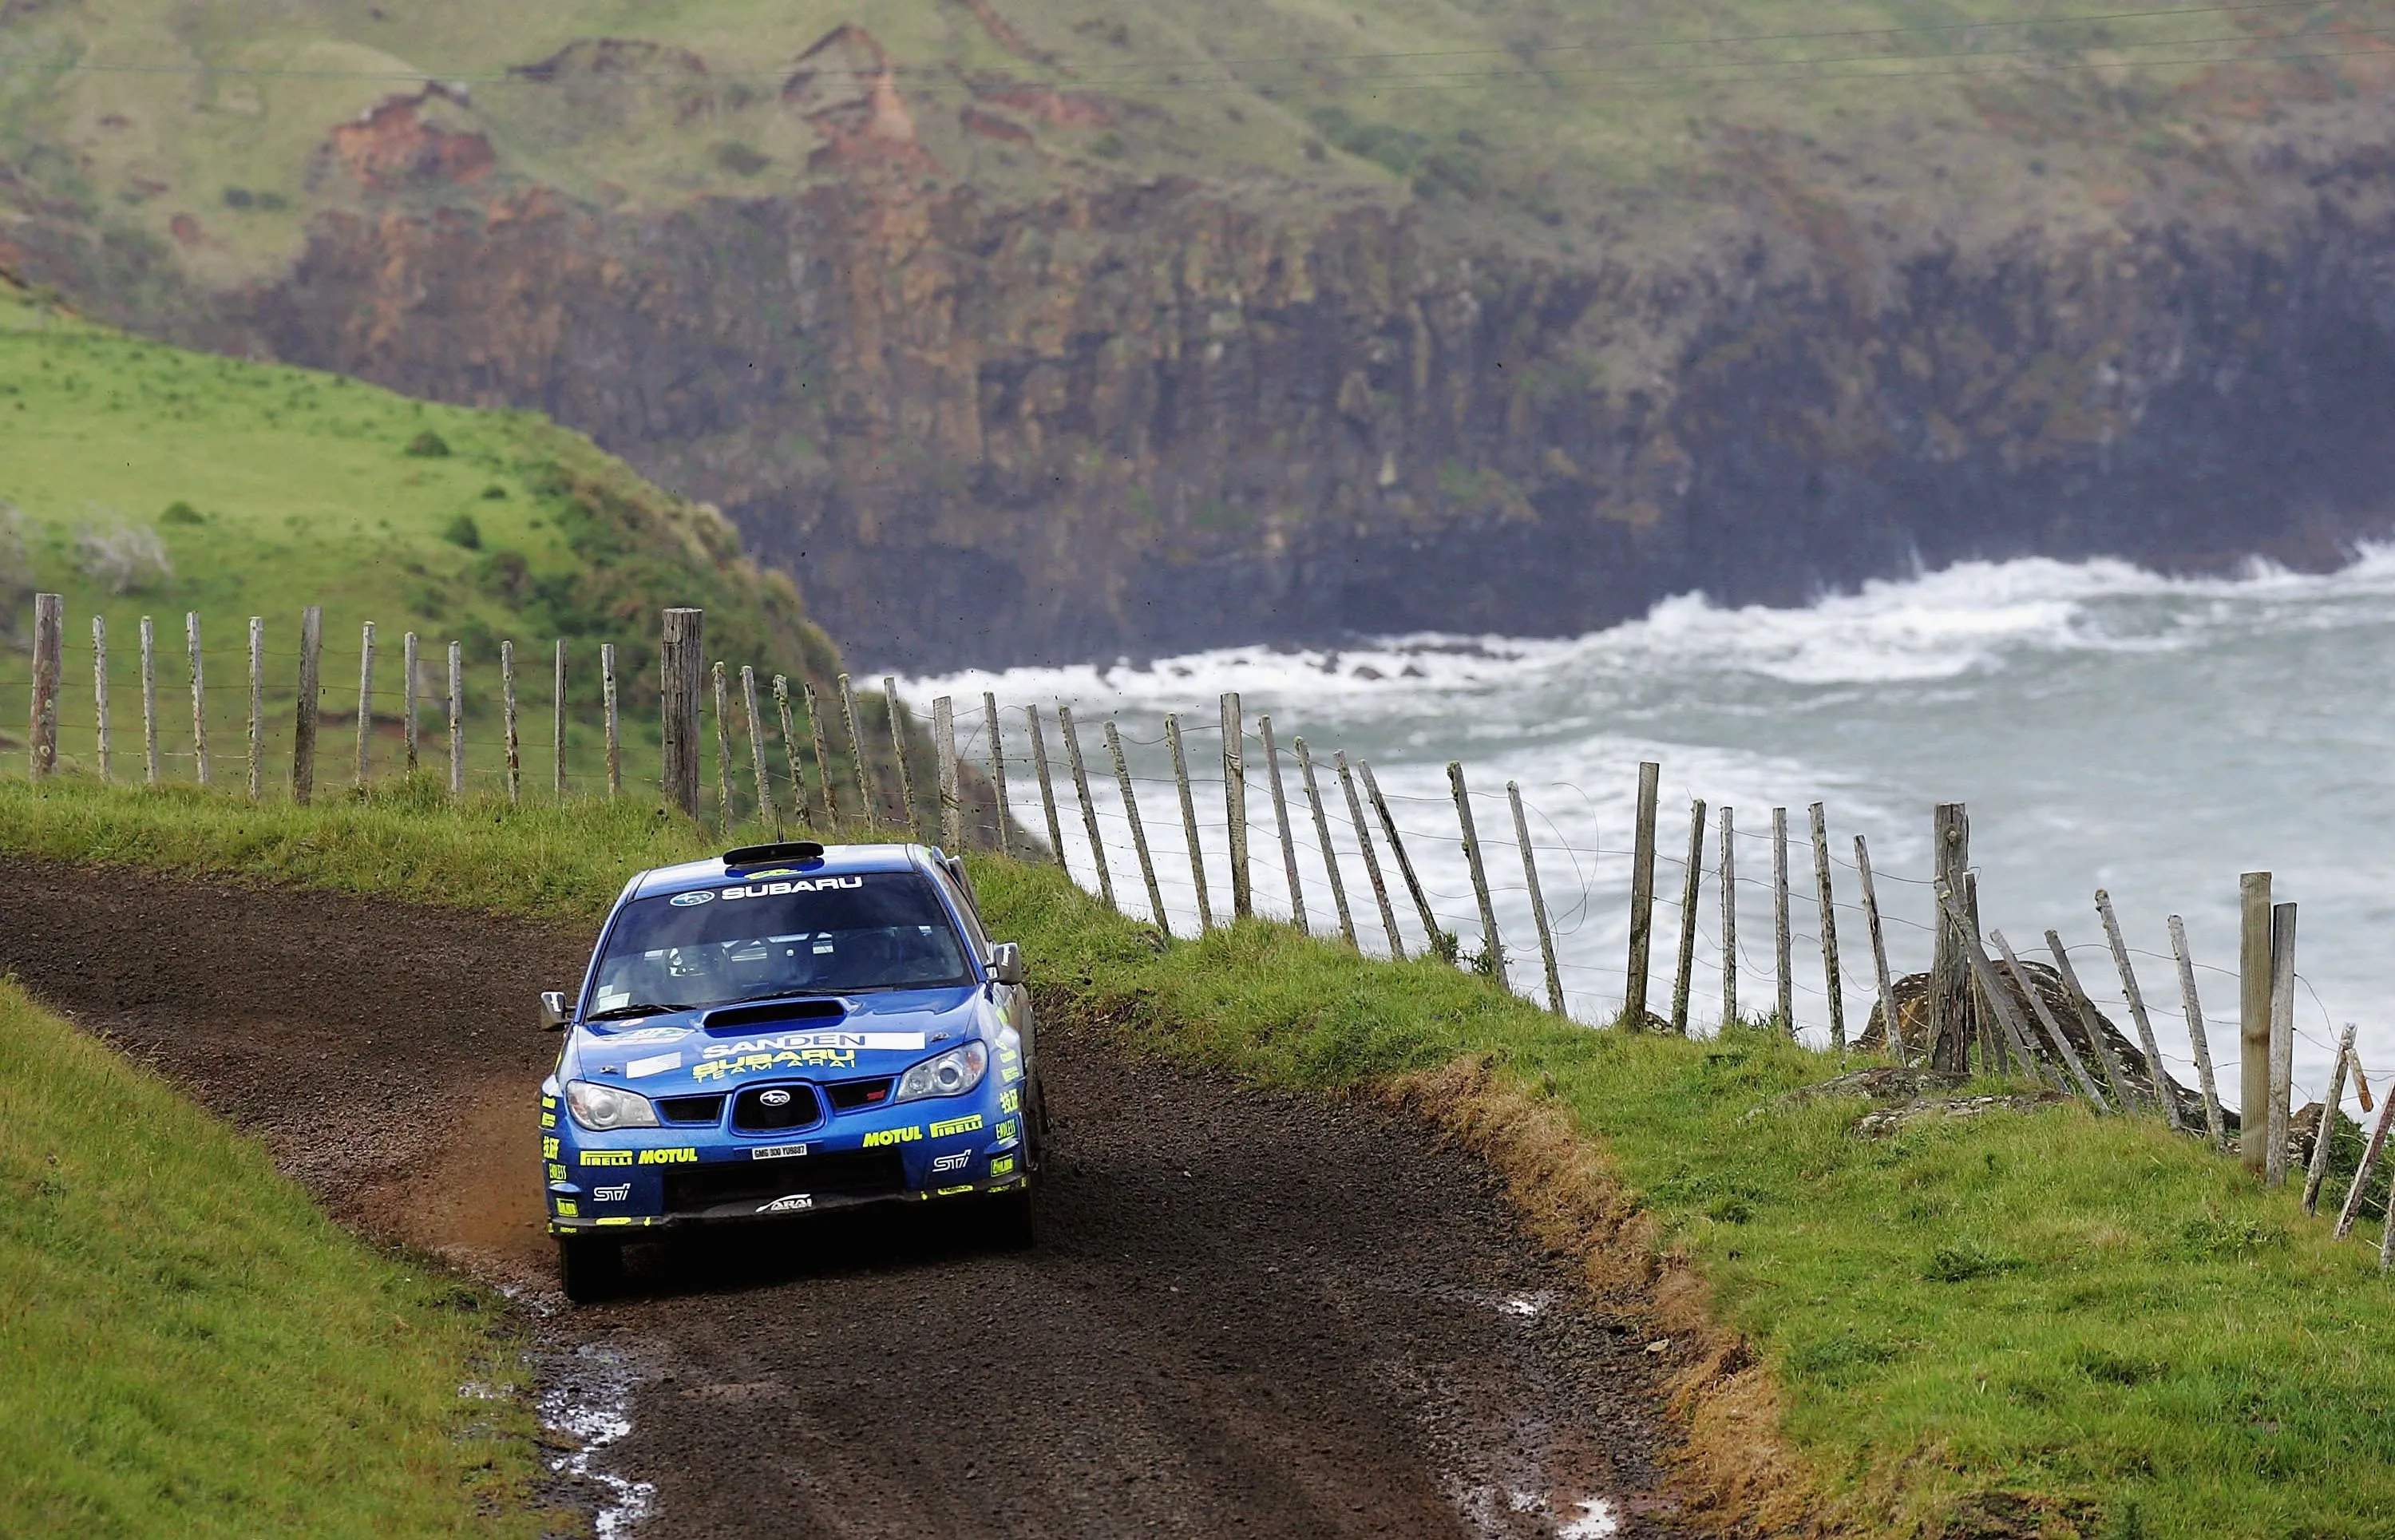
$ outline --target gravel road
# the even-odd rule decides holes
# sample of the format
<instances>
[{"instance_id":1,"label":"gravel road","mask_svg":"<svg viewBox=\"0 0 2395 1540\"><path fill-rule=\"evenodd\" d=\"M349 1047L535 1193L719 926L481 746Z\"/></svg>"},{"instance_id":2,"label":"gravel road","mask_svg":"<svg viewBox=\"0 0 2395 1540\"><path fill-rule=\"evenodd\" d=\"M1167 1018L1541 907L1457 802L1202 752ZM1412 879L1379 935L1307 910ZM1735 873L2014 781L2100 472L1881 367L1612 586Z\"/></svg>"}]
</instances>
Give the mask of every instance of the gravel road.
<instances>
[{"instance_id":1,"label":"gravel road","mask_svg":"<svg viewBox=\"0 0 2395 1540\"><path fill-rule=\"evenodd\" d=\"M636 1251L628 1298L575 1310L556 1299L538 1202L531 1100L556 1042L534 1028L534 995L578 977L588 941L518 923L366 900L0 861L0 969L268 1142L282 1164L343 1220L520 1290L534 1312L552 1420L591 1435L572 1487L618 1532L644 1536L1668 1535L1683 1532L1657 1484L1656 1452L1668 1434L1640 1334L1579 1303L1565 1268L1521 1239L1486 1170L1380 1108L1271 1095L1124 1057L1100 1040L1051 1024L1040 1038L1057 1130L1040 1244L1026 1254L990 1253L917 1211L823 1216L772 1236Z\"/></svg>"}]
</instances>

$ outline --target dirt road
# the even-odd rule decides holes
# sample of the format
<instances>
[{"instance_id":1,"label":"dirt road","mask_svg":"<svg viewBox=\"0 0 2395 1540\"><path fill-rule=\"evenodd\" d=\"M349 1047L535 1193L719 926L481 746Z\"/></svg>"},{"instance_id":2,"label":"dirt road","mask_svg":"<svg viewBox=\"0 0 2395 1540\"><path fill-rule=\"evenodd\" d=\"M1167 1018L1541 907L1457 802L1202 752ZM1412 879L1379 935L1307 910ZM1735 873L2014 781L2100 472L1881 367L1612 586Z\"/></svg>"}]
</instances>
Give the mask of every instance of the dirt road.
<instances>
[{"instance_id":1,"label":"dirt road","mask_svg":"<svg viewBox=\"0 0 2395 1540\"><path fill-rule=\"evenodd\" d=\"M605 1307L543 1314L544 1357L562 1420L601 1427L612 1394L631 1427L589 1455L594 1498L641 1536L1664 1535L1679 1530L1653 1485L1661 1423L1642 1340L1577 1303L1564 1271L1519 1239L1488 1175L1382 1109L1260 1094L1122 1057L1093 1038L1052 1027L1041 1039L1058 1128L1042 1243L1025 1255L986 1253L911 1213L829 1216L775 1237L636 1252L631 1296ZM550 1290L530 1106L556 1042L534 1028L534 995L578 977L585 942L519 923L376 902L0 862L0 968L268 1141L281 1163L348 1223L426 1247L484 1277Z\"/></svg>"}]
</instances>

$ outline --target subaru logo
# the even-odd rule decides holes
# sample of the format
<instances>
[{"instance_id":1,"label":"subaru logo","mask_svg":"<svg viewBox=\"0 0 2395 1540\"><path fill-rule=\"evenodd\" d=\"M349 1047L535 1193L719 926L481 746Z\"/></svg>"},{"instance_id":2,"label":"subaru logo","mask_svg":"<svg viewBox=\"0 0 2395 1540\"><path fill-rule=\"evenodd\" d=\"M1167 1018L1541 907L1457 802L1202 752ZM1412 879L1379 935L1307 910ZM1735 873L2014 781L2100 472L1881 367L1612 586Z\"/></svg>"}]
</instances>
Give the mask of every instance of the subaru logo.
<instances>
[{"instance_id":1,"label":"subaru logo","mask_svg":"<svg viewBox=\"0 0 2395 1540\"><path fill-rule=\"evenodd\" d=\"M772 1108L780 1108L787 1105L791 1099L790 1093L786 1090L771 1089L761 1093L760 1098L762 1105Z\"/></svg>"}]
</instances>

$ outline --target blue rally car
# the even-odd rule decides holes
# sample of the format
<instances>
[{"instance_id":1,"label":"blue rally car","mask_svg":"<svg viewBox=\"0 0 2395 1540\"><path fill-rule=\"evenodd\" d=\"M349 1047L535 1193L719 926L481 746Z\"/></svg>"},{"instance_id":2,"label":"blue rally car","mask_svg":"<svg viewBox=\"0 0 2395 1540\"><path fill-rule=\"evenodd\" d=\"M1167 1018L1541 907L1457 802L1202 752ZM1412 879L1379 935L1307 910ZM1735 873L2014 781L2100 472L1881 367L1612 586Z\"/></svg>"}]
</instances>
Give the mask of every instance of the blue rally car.
<instances>
[{"instance_id":1,"label":"blue rally car","mask_svg":"<svg viewBox=\"0 0 2395 1540\"><path fill-rule=\"evenodd\" d=\"M1018 948L986 940L960 862L923 845L789 843L736 849L714 859L645 871L628 883L608 919L578 999L543 995L544 1026L567 1032L553 1073L542 1087L539 1122L548 1209L569 1298L598 1298L618 1283L623 1242L693 1225L768 1222L840 1207L894 1201L953 1203L1015 1245L1030 1243L1044 1105Z\"/></svg>"}]
</instances>

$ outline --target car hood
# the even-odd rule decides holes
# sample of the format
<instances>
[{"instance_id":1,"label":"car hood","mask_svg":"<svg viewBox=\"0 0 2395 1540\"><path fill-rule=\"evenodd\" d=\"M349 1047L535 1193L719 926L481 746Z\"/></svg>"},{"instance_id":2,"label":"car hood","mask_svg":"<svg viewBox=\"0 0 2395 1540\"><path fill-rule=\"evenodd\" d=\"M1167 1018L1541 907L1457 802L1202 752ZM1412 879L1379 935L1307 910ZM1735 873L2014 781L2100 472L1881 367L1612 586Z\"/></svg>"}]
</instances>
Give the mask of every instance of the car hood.
<instances>
[{"instance_id":1,"label":"car hood","mask_svg":"<svg viewBox=\"0 0 2395 1540\"><path fill-rule=\"evenodd\" d=\"M788 1002L795 1008L780 1017L771 1005L668 1013L634 1021L583 1025L575 1029L562 1068L566 1076L622 1084L655 1097L708 1089L764 1071L834 1077L893 1075L943 1047L983 1036L985 1023L993 1019L978 985L846 996L839 1017L822 1014L824 1002ZM708 1017L734 1015L737 1024L701 1025Z\"/></svg>"}]
</instances>

